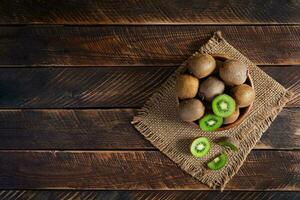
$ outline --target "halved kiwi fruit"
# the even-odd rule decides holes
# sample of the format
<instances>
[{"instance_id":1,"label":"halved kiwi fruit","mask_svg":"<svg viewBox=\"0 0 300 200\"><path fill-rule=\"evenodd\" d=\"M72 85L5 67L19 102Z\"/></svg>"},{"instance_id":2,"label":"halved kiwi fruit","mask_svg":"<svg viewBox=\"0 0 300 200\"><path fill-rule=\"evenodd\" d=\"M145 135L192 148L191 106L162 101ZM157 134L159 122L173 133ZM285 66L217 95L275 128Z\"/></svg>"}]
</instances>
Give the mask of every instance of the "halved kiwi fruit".
<instances>
[{"instance_id":1,"label":"halved kiwi fruit","mask_svg":"<svg viewBox=\"0 0 300 200\"><path fill-rule=\"evenodd\" d=\"M199 120L199 126L201 130L210 132L213 131L217 130L223 123L223 118L215 115L213 114L208 114L203 117L203 118Z\"/></svg>"},{"instance_id":2,"label":"halved kiwi fruit","mask_svg":"<svg viewBox=\"0 0 300 200\"><path fill-rule=\"evenodd\" d=\"M190 150L191 152L194 157L199 157L197 158L205 156L210 151L211 145L208 139L209 138L204 137L200 137L200 138L195 139L192 143L190 147Z\"/></svg>"},{"instance_id":3,"label":"halved kiwi fruit","mask_svg":"<svg viewBox=\"0 0 300 200\"><path fill-rule=\"evenodd\" d=\"M236 104L234 99L228 95L224 94L221 94L214 98L212 102L212 109L215 115L219 116L220 117L228 117L233 114L236 109Z\"/></svg>"},{"instance_id":4,"label":"halved kiwi fruit","mask_svg":"<svg viewBox=\"0 0 300 200\"><path fill-rule=\"evenodd\" d=\"M240 145L239 141L237 139L229 137L224 137L222 140L217 143L218 144L225 147L229 148L234 151L237 151Z\"/></svg>"},{"instance_id":5,"label":"halved kiwi fruit","mask_svg":"<svg viewBox=\"0 0 300 200\"><path fill-rule=\"evenodd\" d=\"M228 160L228 158L226 154L222 154L216 157L211 161L207 164L208 168L212 170L218 170L224 167L226 164Z\"/></svg>"}]
</instances>

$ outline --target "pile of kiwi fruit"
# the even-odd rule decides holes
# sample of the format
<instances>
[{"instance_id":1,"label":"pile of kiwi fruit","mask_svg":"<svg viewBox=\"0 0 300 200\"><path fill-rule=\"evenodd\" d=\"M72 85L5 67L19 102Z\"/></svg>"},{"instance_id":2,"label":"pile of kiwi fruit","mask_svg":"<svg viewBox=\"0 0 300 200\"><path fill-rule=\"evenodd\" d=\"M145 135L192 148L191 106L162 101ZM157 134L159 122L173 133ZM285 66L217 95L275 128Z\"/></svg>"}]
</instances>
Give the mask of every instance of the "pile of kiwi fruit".
<instances>
[{"instance_id":1,"label":"pile of kiwi fruit","mask_svg":"<svg viewBox=\"0 0 300 200\"><path fill-rule=\"evenodd\" d=\"M212 56L208 54L197 54L189 59L187 65L187 70L177 77L176 86L176 93L179 100L178 113L181 119L188 122L193 122L199 125L200 129L207 132L216 131L221 127L234 123L239 117L241 112L251 105L255 98L255 91L246 81L248 77L247 65L237 60L230 59L222 60L217 60Z\"/></svg>"},{"instance_id":2,"label":"pile of kiwi fruit","mask_svg":"<svg viewBox=\"0 0 300 200\"><path fill-rule=\"evenodd\" d=\"M176 93L179 100L178 113L179 117L184 121L189 122L196 123L202 131L211 132L219 129L237 121L240 116L253 102L255 98L255 92L249 83L248 78L248 70L246 64L234 59L217 59L221 56L216 56L216 60L212 55L206 54L197 54L189 59L187 63L187 70L177 77L176 88ZM193 156L199 158L209 154L211 147L211 143L207 137L201 137L194 140L190 147L190 151ZM222 153L207 163L207 167L212 170L218 170L222 168L226 165L228 158L226 154ZM239 142L233 138L228 137L220 140L217 144L230 149L233 151L237 151L239 147Z\"/></svg>"}]
</instances>

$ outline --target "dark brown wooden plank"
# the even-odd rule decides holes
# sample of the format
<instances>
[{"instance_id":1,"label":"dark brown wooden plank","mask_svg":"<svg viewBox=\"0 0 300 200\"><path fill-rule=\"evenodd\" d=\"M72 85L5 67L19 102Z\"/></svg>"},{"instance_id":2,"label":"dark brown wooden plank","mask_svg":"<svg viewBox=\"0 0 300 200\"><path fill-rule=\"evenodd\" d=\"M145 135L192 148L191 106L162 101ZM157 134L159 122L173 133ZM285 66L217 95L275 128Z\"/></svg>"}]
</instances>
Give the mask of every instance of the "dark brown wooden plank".
<instances>
[{"instance_id":1,"label":"dark brown wooden plank","mask_svg":"<svg viewBox=\"0 0 300 200\"><path fill-rule=\"evenodd\" d=\"M1 93L0 100L0 108L67 108L90 107L114 107L141 107L154 92L174 71L177 67L87 67L84 68L0 68L0 89ZM300 73L299 66L274 67L270 66L262 67L268 74L288 88L295 92L298 96L288 106L297 107L300 105L300 80L299 82Z\"/></svg>"},{"instance_id":2,"label":"dark brown wooden plank","mask_svg":"<svg viewBox=\"0 0 300 200\"><path fill-rule=\"evenodd\" d=\"M300 5L298 1L273 1L269 0L252 2L248 0L236 1L232 0L228 1L223 0L211 1L204 0L182 1L168 1L154 0L150 1L142 0L128 0L124 1L118 0L106 0L102 1L92 0L87 0L83 1L77 0L63 0L65 1L53 0L49 1L45 0L34 0L30 1L22 0L4 0L1 2L0 13L1 13L0 24L27 24L31 23L38 24L179 24L232 24L262 24L266 23L271 24L289 24L300 23L300 15L299 13Z\"/></svg>"},{"instance_id":3,"label":"dark brown wooden plank","mask_svg":"<svg viewBox=\"0 0 300 200\"><path fill-rule=\"evenodd\" d=\"M87 27L83 26L71 26L67 27L63 26L4 26L0 27L0 65L29 65L33 66L42 65L70 65L74 66L93 65L97 66L112 65L178 65L193 53L199 49L210 37L214 31L221 30L226 39L250 59L257 64L300 64L300 25L294 25L292 26L91 26Z\"/></svg>"},{"instance_id":4,"label":"dark brown wooden plank","mask_svg":"<svg viewBox=\"0 0 300 200\"><path fill-rule=\"evenodd\" d=\"M79 109L73 110L59 110L0 110L0 148L3 149L86 149L154 149L150 143L145 140L143 136L136 131L130 123L136 110L130 109L114 109L100 110L96 109L88 110L83 110Z\"/></svg>"},{"instance_id":5,"label":"dark brown wooden plank","mask_svg":"<svg viewBox=\"0 0 300 200\"><path fill-rule=\"evenodd\" d=\"M17 107L24 108L41 107L45 108L76 107L131 107L142 106L151 95L171 74L176 68L146 68L132 67L118 68L114 67L110 68L102 67L104 68L39 68L35 69L25 68L11 68L0 69L0 89L1 93L0 102L0 107Z\"/></svg>"},{"instance_id":6,"label":"dark brown wooden plank","mask_svg":"<svg viewBox=\"0 0 300 200\"><path fill-rule=\"evenodd\" d=\"M289 102L287 106L292 107L299 107L300 103L300 70L299 68L300 66L288 66L292 68L283 68L283 66L282 65L281 69L276 69L276 67L268 66L269 67L262 66L261 69L263 70L274 79L288 89L294 93L294 98ZM293 74L289 74L288 70L292 70L290 72Z\"/></svg>"},{"instance_id":7,"label":"dark brown wooden plank","mask_svg":"<svg viewBox=\"0 0 300 200\"><path fill-rule=\"evenodd\" d=\"M138 133L130 123L137 110L131 109L103 109L83 110L79 109L73 110L67 110L62 109L58 110L0 110L0 149L91 149L104 149L108 150L123 149L131 150L138 149L156 149L139 133ZM300 149L300 108L285 108L279 115L264 135L256 147L256 149Z\"/></svg>"},{"instance_id":8,"label":"dark brown wooden plank","mask_svg":"<svg viewBox=\"0 0 300 200\"><path fill-rule=\"evenodd\" d=\"M260 191L262 192L256 191L252 192L242 191L226 191L222 192L216 191L171 191L90 191L92 190L85 191L75 190L77 191L69 190L44 190L40 191L26 190L4 190L0 192L0 198L4 198L7 200L16 200L14 199L23 200L51 200L55 199L72 200L146 200L185 200L195 199L208 200L216 199L219 200L251 200L255 199L264 200L298 200L300 197L300 192L292 192Z\"/></svg>"},{"instance_id":9,"label":"dark brown wooden plank","mask_svg":"<svg viewBox=\"0 0 300 200\"><path fill-rule=\"evenodd\" d=\"M208 190L207 186L201 184L189 175L185 173L170 160L157 151L141 151L135 152L131 151L115 152L79 152L41 151L37 152L23 151L0 151L0 187L3 189L47 189L51 188L56 189L126 189L134 190L141 189L191 189ZM252 151L247 160L233 179L228 184L225 190L270 190L285 191L300 190L300 151Z\"/></svg>"},{"instance_id":10,"label":"dark brown wooden plank","mask_svg":"<svg viewBox=\"0 0 300 200\"><path fill-rule=\"evenodd\" d=\"M274 121L268 129L263 135L261 139L256 146L257 149L270 149L270 147L274 148L275 149L300 149L299 147L300 143L300 111L297 107L297 109L286 109L282 110Z\"/></svg>"}]
</instances>

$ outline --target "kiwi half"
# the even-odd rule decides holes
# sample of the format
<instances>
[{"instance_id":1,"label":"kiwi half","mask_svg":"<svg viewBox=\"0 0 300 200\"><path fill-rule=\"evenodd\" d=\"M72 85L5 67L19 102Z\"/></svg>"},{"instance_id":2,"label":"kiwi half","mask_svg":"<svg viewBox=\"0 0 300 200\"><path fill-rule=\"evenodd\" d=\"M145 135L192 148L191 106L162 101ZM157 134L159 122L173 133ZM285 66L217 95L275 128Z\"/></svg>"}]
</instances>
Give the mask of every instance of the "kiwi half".
<instances>
[{"instance_id":1,"label":"kiwi half","mask_svg":"<svg viewBox=\"0 0 300 200\"><path fill-rule=\"evenodd\" d=\"M213 114L208 114L203 117L203 118L199 120L199 126L201 130L209 132L217 130L223 123L223 118L215 115Z\"/></svg>"},{"instance_id":2,"label":"kiwi half","mask_svg":"<svg viewBox=\"0 0 300 200\"><path fill-rule=\"evenodd\" d=\"M204 137L200 137L200 138L195 139L192 143L190 147L190 150L191 152L194 157L199 157L197 158L205 156L210 151L211 145L208 139L209 138Z\"/></svg>"},{"instance_id":3,"label":"kiwi half","mask_svg":"<svg viewBox=\"0 0 300 200\"><path fill-rule=\"evenodd\" d=\"M218 144L227 148L229 148L234 151L237 151L240 145L239 141L237 139L233 138L225 137L224 139L219 142L218 143Z\"/></svg>"},{"instance_id":4,"label":"kiwi half","mask_svg":"<svg viewBox=\"0 0 300 200\"><path fill-rule=\"evenodd\" d=\"M236 109L236 104L234 99L228 95L224 94L221 94L214 98L212 102L212 109L215 115L219 116L220 117L228 117L234 113Z\"/></svg>"},{"instance_id":5,"label":"kiwi half","mask_svg":"<svg viewBox=\"0 0 300 200\"><path fill-rule=\"evenodd\" d=\"M208 168L212 170L218 170L224 167L226 164L228 160L228 158L226 154L222 154L216 157L211 161L207 164Z\"/></svg>"}]
</instances>

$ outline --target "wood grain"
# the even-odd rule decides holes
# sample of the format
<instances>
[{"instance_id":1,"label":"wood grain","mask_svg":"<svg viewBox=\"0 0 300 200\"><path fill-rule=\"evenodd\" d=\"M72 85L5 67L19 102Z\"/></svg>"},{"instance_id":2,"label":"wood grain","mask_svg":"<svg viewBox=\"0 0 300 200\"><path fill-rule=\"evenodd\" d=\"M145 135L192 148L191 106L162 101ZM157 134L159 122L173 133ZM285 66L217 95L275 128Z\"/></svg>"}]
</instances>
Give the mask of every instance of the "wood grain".
<instances>
[{"instance_id":1,"label":"wood grain","mask_svg":"<svg viewBox=\"0 0 300 200\"><path fill-rule=\"evenodd\" d=\"M209 200L213 199L222 200L251 200L255 199L264 200L298 200L300 197L300 192L282 192L266 191L260 192L256 191L252 192L240 191L226 191L222 192L216 191L151 191L85 191L59 190L46 190L42 191L24 190L5 190L0 192L0 199L13 200L51 200L55 199L72 200L137 200L181 200L188 199L186 200L194 199Z\"/></svg>"},{"instance_id":2,"label":"wood grain","mask_svg":"<svg viewBox=\"0 0 300 200\"><path fill-rule=\"evenodd\" d=\"M115 67L109 68L104 67L102 68L39 68L35 69L25 68L8 68L0 69L0 89L1 93L0 100L0 107L5 108L11 107L26 108L35 108L39 107L43 108L100 107L132 107L141 106L153 93L171 74L176 68L147 68L143 67L119 68Z\"/></svg>"},{"instance_id":3,"label":"wood grain","mask_svg":"<svg viewBox=\"0 0 300 200\"><path fill-rule=\"evenodd\" d=\"M124 149L129 150L156 149L139 133L138 133L130 123L137 110L131 109L98 109L86 110L82 109L68 110L63 109L55 110L38 110L0 110L0 149L70 149L109 150ZM256 147L256 149L300 149L300 108L285 108L278 116L264 135Z\"/></svg>"},{"instance_id":4,"label":"wood grain","mask_svg":"<svg viewBox=\"0 0 300 200\"><path fill-rule=\"evenodd\" d=\"M139 107L143 106L146 101L165 80L175 71L176 67L96 67L74 68L0 68L0 89L1 93L0 100L0 108L78 108L95 107L108 108ZM266 71L269 75L282 84L299 95L287 106L294 107L299 107L300 103L300 80L299 82L300 73L299 66L287 66L279 67L265 66L261 68Z\"/></svg>"},{"instance_id":5,"label":"wood grain","mask_svg":"<svg viewBox=\"0 0 300 200\"><path fill-rule=\"evenodd\" d=\"M137 110L129 109L111 109L101 110L97 109L81 110L82 109L68 110L61 109L57 110L0 110L0 149L89 149L154 149L151 144L144 139L142 135L137 132L130 123Z\"/></svg>"},{"instance_id":6,"label":"wood grain","mask_svg":"<svg viewBox=\"0 0 300 200\"><path fill-rule=\"evenodd\" d=\"M68 66L84 66L91 65L95 66L120 65L178 65L200 48L210 37L213 32L218 30L222 31L225 38L251 60L257 64L300 64L300 25L280 26L194 26L87 26L4 26L0 27L0 65L21 66L55 66L59 65Z\"/></svg>"},{"instance_id":7,"label":"wood grain","mask_svg":"<svg viewBox=\"0 0 300 200\"><path fill-rule=\"evenodd\" d=\"M3 189L17 189L21 188L25 189L80 189L117 189L121 190L126 189L134 190L141 189L192 189L207 190L208 187L200 183L184 172L179 168L170 160L158 152L149 151L145 152L141 151L105 152L83 152L37 151L33 152L27 151L0 151L0 187ZM226 190L275 190L277 191L300 190L300 171L299 167L300 157L300 152L296 151L252 151L248 158L237 174L229 183Z\"/></svg>"},{"instance_id":8,"label":"wood grain","mask_svg":"<svg viewBox=\"0 0 300 200\"><path fill-rule=\"evenodd\" d=\"M273 1L269 0L252 2L248 0L237 1L231 0L227 1L223 0L211 1L206 0L178 1L167 1L154 0L150 1L142 0L128 0L124 1L118 0L106 0L102 1L92 0L87 0L83 1L77 0L63 0L65 1L53 0L49 1L45 0L34 0L30 1L22 0L2 0L0 10L1 15L0 24L218 24L283 24L289 24L300 23L300 15L299 13L300 5L298 1Z\"/></svg>"}]
</instances>

